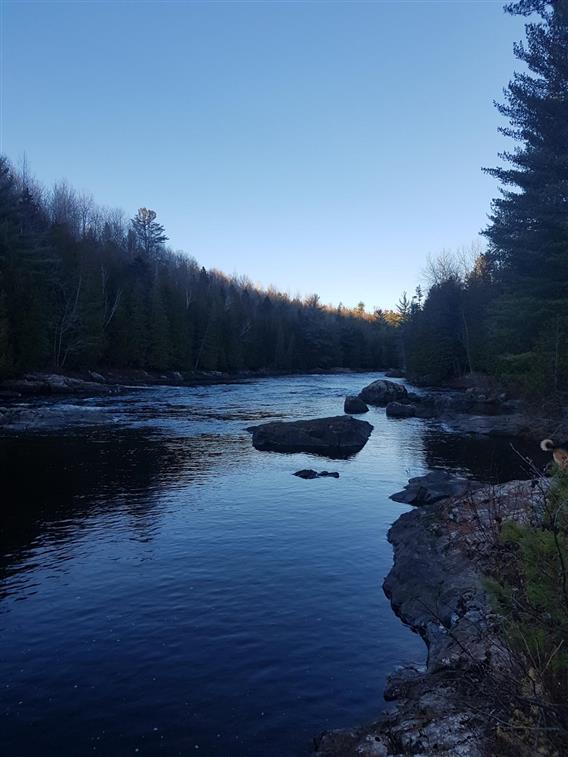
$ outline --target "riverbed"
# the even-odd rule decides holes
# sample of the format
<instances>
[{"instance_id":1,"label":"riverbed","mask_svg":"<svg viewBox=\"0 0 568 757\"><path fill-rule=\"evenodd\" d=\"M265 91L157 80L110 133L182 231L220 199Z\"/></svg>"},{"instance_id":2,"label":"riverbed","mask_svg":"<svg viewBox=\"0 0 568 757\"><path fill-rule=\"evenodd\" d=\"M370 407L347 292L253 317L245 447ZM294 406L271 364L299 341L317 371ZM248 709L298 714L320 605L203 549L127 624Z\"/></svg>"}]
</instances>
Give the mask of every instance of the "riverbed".
<instances>
[{"instance_id":1,"label":"riverbed","mask_svg":"<svg viewBox=\"0 0 568 757\"><path fill-rule=\"evenodd\" d=\"M487 481L528 476L509 440L457 436L435 421L387 418L383 408L373 408L363 417L376 427L363 451L347 460L329 460L305 454L280 454L253 450L246 427L254 423L342 414L344 395L355 393L380 374L346 374L271 378L221 386L135 388L119 395L43 402L70 416L67 426L0 435L2 490L0 546L0 752L13 757L152 754L239 757L285 757L310 753L311 738L320 731L374 718L384 706L382 695L385 678L397 665L425 660L424 643L396 618L380 587L393 559L386 537L389 526L407 508L388 499L411 477L439 467ZM302 467L339 472L340 478L304 480L291 475ZM90 412L97 423L84 421Z\"/></svg>"}]
</instances>

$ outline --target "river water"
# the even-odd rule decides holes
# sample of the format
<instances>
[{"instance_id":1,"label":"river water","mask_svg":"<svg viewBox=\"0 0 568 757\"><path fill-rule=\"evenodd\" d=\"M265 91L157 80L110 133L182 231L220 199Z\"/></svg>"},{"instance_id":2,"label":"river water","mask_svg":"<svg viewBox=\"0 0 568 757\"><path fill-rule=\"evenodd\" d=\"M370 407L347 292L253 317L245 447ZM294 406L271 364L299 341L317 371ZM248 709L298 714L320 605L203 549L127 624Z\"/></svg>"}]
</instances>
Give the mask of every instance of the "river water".
<instances>
[{"instance_id":1,"label":"river water","mask_svg":"<svg viewBox=\"0 0 568 757\"><path fill-rule=\"evenodd\" d=\"M389 525L407 508L388 500L410 477L440 466L485 479L523 476L521 463L505 440L464 439L448 433L434 421L388 419L379 407L363 416L376 427L364 450L349 460L332 461L305 454L255 452L245 427L259 421L340 415L345 394L356 393L379 374L273 378L214 387L137 389L110 397L57 401L58 410L72 414L78 404L103 423L49 432L0 436L2 491L0 545L0 753L14 757L74 757L94 752L101 755L204 755L215 757L284 757L309 753L312 737L323 729L346 726L375 717L384 706L382 692L386 675L400 664L425 661L424 644L395 617L380 587L393 559L386 535ZM302 467L339 471L340 479L301 480L291 474Z\"/></svg>"}]
</instances>

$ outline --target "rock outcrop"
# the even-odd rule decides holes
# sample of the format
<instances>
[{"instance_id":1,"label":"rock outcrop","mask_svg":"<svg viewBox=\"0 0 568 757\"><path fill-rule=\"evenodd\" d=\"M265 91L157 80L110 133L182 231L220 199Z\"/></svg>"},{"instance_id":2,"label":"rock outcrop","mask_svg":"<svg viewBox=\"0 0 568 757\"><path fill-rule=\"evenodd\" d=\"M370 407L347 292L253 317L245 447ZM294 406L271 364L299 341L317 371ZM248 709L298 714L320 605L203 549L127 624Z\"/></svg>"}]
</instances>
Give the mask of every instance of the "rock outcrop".
<instances>
[{"instance_id":1,"label":"rock outcrop","mask_svg":"<svg viewBox=\"0 0 568 757\"><path fill-rule=\"evenodd\" d=\"M57 395L72 394L82 394L87 395L109 393L116 390L112 386L106 385L104 381L94 380L86 380L71 377L60 374L36 373L30 373L19 379L6 380L2 382L3 390L13 391L23 395L34 395L53 394ZM91 374L91 378L97 374Z\"/></svg>"},{"instance_id":2,"label":"rock outcrop","mask_svg":"<svg viewBox=\"0 0 568 757\"><path fill-rule=\"evenodd\" d=\"M384 589L398 615L425 639L428 650L427 665L405 667L389 678L384 698L398 702L394 709L385 713L374 722L354 729L326 732L315 740L315 752L321 757L401 757L405 755L436 755L440 757L484 757L495 752L491 741L494 727L511 704L506 697L494 696L504 682L513 680L511 657L500 636L482 581L482 574L499 547L488 535L497 533L497 518L526 521L541 495L530 483L516 481L493 488L484 488L466 497L447 499L403 514L391 528L389 538L394 547L394 565L384 583Z\"/></svg>"},{"instance_id":3,"label":"rock outcrop","mask_svg":"<svg viewBox=\"0 0 568 757\"><path fill-rule=\"evenodd\" d=\"M464 496L480 488L481 484L474 481L456 476L446 471L439 470L431 472L423 476L411 478L403 490L390 496L393 501L419 506L434 503L444 498Z\"/></svg>"},{"instance_id":4,"label":"rock outcrop","mask_svg":"<svg viewBox=\"0 0 568 757\"><path fill-rule=\"evenodd\" d=\"M287 422L272 422L247 428L252 435L253 446L259 450L286 452L309 452L333 458L345 458L361 450L365 445L373 429L372 425L365 421L358 420L346 415L318 419Z\"/></svg>"},{"instance_id":5,"label":"rock outcrop","mask_svg":"<svg viewBox=\"0 0 568 757\"><path fill-rule=\"evenodd\" d=\"M405 399L407 395L407 391L404 385L383 379L379 379L366 386L360 393L360 398L368 404L382 406L386 406L389 402L398 401Z\"/></svg>"},{"instance_id":6,"label":"rock outcrop","mask_svg":"<svg viewBox=\"0 0 568 757\"><path fill-rule=\"evenodd\" d=\"M360 414L365 413L369 411L367 404L359 397L355 395L350 395L346 397L344 404L344 412L350 414Z\"/></svg>"}]
</instances>

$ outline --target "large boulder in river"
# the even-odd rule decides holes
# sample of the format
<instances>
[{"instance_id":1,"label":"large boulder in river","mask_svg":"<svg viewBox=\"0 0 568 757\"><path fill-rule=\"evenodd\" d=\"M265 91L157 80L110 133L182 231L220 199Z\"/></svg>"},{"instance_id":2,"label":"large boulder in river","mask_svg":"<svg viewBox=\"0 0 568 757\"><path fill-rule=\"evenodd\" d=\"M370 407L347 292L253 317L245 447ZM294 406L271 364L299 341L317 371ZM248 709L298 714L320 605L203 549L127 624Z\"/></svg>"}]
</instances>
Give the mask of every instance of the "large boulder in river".
<instances>
[{"instance_id":1,"label":"large boulder in river","mask_svg":"<svg viewBox=\"0 0 568 757\"><path fill-rule=\"evenodd\" d=\"M407 389L401 384L382 379L378 379L367 386L360 392L360 398L365 402L372 405L377 405L384 406L391 402L404 400L407 396Z\"/></svg>"},{"instance_id":2,"label":"large boulder in river","mask_svg":"<svg viewBox=\"0 0 568 757\"><path fill-rule=\"evenodd\" d=\"M364 413L369 411L369 409L365 402L359 397L354 395L350 395L346 397L344 404L344 412L351 414L359 414Z\"/></svg>"},{"instance_id":3,"label":"large boulder in river","mask_svg":"<svg viewBox=\"0 0 568 757\"><path fill-rule=\"evenodd\" d=\"M411 478L403 490L390 496L391 500L416 506L430 504L449 497L463 496L478 489L481 485L476 482L456 476L447 471L435 470L423 476Z\"/></svg>"},{"instance_id":4,"label":"large boulder in river","mask_svg":"<svg viewBox=\"0 0 568 757\"><path fill-rule=\"evenodd\" d=\"M416 406L410 403L404 403L393 401L386 406L386 415L390 417L399 418L408 418L416 416Z\"/></svg>"},{"instance_id":5,"label":"large boulder in river","mask_svg":"<svg viewBox=\"0 0 568 757\"><path fill-rule=\"evenodd\" d=\"M364 447L373 429L372 425L365 421L356 420L348 415L289 422L272 422L247 428L252 434L252 442L255 449L282 452L309 452L334 458L344 458L356 453Z\"/></svg>"}]
</instances>

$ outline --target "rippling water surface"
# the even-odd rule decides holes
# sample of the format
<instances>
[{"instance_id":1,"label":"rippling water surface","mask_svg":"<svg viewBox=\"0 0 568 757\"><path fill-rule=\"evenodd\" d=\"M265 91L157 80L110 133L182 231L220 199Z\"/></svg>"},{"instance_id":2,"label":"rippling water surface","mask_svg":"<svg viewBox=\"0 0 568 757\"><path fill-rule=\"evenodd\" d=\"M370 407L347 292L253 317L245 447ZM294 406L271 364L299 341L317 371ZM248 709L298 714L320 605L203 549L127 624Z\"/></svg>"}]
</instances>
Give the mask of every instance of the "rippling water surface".
<instances>
[{"instance_id":1,"label":"rippling water surface","mask_svg":"<svg viewBox=\"0 0 568 757\"><path fill-rule=\"evenodd\" d=\"M247 757L307 754L312 736L325 728L347 726L373 717L381 710L384 678L396 665L425 658L423 643L397 620L379 587L393 560L385 532L405 508L387 499L410 477L440 466L483 478L522 475L518 459L505 441L467 440L446 433L431 421L386 419L384 409L373 409L364 417L376 427L364 450L349 460L331 461L309 455L256 452L245 427L262 420L318 417L342 413L343 398L379 376L361 374L278 378L214 387L137 389L125 395L57 402L61 412L78 404L106 422L90 428L0 438L2 489L0 545L0 752L11 757L148 754ZM300 480L291 474L304 466L339 471L340 479Z\"/></svg>"}]
</instances>

